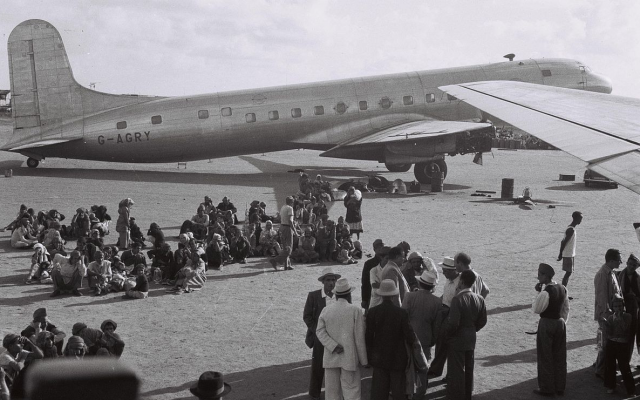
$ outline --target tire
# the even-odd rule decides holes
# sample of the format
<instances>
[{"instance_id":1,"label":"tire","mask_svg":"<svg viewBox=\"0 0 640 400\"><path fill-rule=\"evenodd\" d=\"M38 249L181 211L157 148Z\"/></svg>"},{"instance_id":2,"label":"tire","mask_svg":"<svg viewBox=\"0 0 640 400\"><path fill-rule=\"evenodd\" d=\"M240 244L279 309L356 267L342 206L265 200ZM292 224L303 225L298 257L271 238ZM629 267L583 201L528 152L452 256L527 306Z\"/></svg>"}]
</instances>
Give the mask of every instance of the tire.
<instances>
[{"instance_id":1,"label":"tire","mask_svg":"<svg viewBox=\"0 0 640 400\"><path fill-rule=\"evenodd\" d=\"M446 162L442 159L438 159L440 160L436 160L423 163L416 163L414 167L414 175L416 179L422 184L431 184L431 175L434 163L439 169L439 171L444 173L445 179L447 175L447 167Z\"/></svg>"},{"instance_id":2,"label":"tire","mask_svg":"<svg viewBox=\"0 0 640 400\"><path fill-rule=\"evenodd\" d=\"M38 167L39 163L39 161L33 158L28 158L27 161L27 166L30 168L34 168Z\"/></svg>"},{"instance_id":3,"label":"tire","mask_svg":"<svg viewBox=\"0 0 640 400\"><path fill-rule=\"evenodd\" d=\"M413 164L391 164L385 163L385 167L391 172L397 172L395 173L402 172L406 172L410 170L412 165Z\"/></svg>"},{"instance_id":4,"label":"tire","mask_svg":"<svg viewBox=\"0 0 640 400\"><path fill-rule=\"evenodd\" d=\"M436 163L440 169L441 170L439 171L444 173L444 177L446 180L447 173L447 169L448 171L447 165L444 159L438 159L440 160L435 160L434 163Z\"/></svg>"}]
</instances>

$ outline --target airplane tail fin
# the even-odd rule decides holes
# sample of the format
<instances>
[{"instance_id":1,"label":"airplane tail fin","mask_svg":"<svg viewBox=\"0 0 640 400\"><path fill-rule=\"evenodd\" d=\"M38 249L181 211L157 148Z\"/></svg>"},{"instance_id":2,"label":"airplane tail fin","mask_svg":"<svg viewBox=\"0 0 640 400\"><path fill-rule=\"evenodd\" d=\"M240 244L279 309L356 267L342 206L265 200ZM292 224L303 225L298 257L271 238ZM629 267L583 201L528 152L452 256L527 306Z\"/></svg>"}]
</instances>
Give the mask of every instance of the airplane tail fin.
<instances>
[{"instance_id":1,"label":"airplane tail fin","mask_svg":"<svg viewBox=\"0 0 640 400\"><path fill-rule=\"evenodd\" d=\"M74 78L61 36L54 26L43 20L32 19L20 23L11 33L8 40L8 49L12 102L12 115L14 119L14 136L10 142L19 142L28 137L36 135L57 136L63 137L64 133L62 127L63 123L109 109L121 106L149 101L159 98L133 95L114 95L95 91L81 86Z\"/></svg>"}]
</instances>

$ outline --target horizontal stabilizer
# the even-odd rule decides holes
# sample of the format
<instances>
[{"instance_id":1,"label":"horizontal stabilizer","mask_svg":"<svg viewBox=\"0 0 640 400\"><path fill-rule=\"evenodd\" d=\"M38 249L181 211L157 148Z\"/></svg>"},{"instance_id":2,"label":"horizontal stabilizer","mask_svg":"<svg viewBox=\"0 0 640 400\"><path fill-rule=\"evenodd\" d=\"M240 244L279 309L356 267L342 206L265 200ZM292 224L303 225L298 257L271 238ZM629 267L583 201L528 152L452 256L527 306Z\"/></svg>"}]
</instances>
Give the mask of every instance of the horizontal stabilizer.
<instances>
[{"instance_id":1,"label":"horizontal stabilizer","mask_svg":"<svg viewBox=\"0 0 640 400\"><path fill-rule=\"evenodd\" d=\"M64 143L81 139L79 138L67 138L63 139L55 139L43 140L15 147L9 148L3 148L3 150L18 152L22 150L52 145L57 144Z\"/></svg>"}]
</instances>

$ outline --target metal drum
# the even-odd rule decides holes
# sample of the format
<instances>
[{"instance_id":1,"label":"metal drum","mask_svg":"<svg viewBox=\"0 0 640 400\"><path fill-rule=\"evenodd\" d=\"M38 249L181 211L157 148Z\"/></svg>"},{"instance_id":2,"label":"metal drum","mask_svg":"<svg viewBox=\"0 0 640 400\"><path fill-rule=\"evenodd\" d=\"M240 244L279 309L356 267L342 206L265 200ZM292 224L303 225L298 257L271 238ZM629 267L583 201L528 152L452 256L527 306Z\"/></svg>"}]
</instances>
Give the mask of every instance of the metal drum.
<instances>
[{"instance_id":1,"label":"metal drum","mask_svg":"<svg viewBox=\"0 0 640 400\"><path fill-rule=\"evenodd\" d=\"M431 192L442 192L443 190L444 173L443 172L440 172L433 174L431 180Z\"/></svg>"},{"instance_id":2,"label":"metal drum","mask_svg":"<svg viewBox=\"0 0 640 400\"><path fill-rule=\"evenodd\" d=\"M514 179L510 178L503 178L502 181L501 198L506 199L511 199L513 198L514 188Z\"/></svg>"}]
</instances>

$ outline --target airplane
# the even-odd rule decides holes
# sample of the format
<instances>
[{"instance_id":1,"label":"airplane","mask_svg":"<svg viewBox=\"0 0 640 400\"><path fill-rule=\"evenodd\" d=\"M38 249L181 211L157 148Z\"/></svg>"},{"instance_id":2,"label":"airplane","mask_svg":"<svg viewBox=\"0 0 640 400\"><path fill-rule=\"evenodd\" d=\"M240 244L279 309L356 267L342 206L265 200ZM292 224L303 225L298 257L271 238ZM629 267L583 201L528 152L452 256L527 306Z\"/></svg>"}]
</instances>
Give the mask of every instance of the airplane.
<instances>
[{"instance_id":1,"label":"airplane","mask_svg":"<svg viewBox=\"0 0 640 400\"><path fill-rule=\"evenodd\" d=\"M433 172L448 173L444 155L489 152L495 129L478 110L441 91L438 86L475 81L512 80L598 92L611 93L610 80L593 72L581 62L567 59L534 59L513 61L514 54L507 55L507 62L404 73L189 96L171 97L109 94L83 87L75 81L60 33L50 22L33 19L20 23L9 36L8 46L12 101L13 135L0 149L28 156L27 165L33 169L47 157L138 163L181 162L303 148L323 151L319 156L382 162L391 172L407 172L414 163L414 175L420 183L429 183Z\"/></svg>"},{"instance_id":2,"label":"airplane","mask_svg":"<svg viewBox=\"0 0 640 400\"><path fill-rule=\"evenodd\" d=\"M443 86L439 87L449 94L491 115L501 119L588 163L587 168L612 180L640 195L640 99L537 85L522 82L488 81Z\"/></svg>"}]
</instances>

